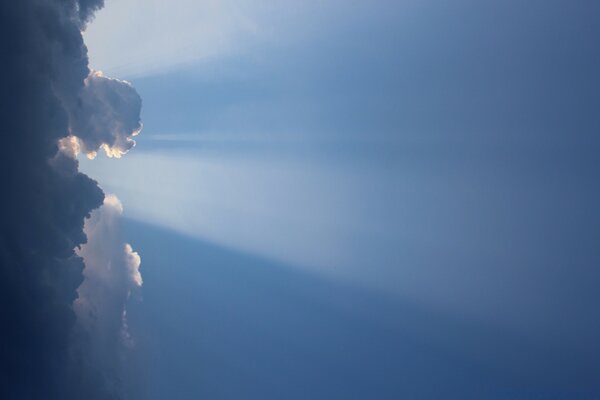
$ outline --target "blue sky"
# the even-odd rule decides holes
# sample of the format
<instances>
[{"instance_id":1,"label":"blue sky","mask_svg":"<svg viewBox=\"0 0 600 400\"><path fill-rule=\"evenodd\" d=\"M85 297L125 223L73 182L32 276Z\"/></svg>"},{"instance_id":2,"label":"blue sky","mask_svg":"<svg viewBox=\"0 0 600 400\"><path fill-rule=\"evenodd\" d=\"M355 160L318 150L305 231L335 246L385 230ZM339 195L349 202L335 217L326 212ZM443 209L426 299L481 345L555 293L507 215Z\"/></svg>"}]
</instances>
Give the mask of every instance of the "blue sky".
<instances>
[{"instance_id":1,"label":"blue sky","mask_svg":"<svg viewBox=\"0 0 600 400\"><path fill-rule=\"evenodd\" d=\"M598 251L598 165L600 85L597 47L599 6L592 2L531 1L377 2L366 5L343 2L188 2L176 8L168 2L129 0L107 5L85 35L93 67L130 80L142 96L144 130L134 151L116 162L82 160L82 168L122 200L128 222L128 239L142 255L146 298L133 312L149 338L153 399L179 392L174 398L194 398L197 390L212 398L358 398L505 398L576 398L600 391L590 372L599 370Z\"/></svg>"}]
</instances>

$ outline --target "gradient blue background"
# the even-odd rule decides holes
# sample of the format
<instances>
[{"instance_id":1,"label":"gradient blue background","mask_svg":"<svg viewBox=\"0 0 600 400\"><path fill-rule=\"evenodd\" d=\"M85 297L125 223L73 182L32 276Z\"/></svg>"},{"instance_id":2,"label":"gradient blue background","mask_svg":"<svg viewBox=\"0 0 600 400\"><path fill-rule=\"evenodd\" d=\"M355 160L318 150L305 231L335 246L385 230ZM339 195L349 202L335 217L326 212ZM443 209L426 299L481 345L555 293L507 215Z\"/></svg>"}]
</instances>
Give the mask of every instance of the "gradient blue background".
<instances>
[{"instance_id":1,"label":"gradient blue background","mask_svg":"<svg viewBox=\"0 0 600 400\"><path fill-rule=\"evenodd\" d=\"M121 66L144 98L144 131L135 150L118 162L82 160L83 168L124 201L126 236L142 257L143 301L130 305L131 331L138 339L146 399L591 399L600 395L600 268L599 155L600 145L600 2L535 1L377 2L367 5L310 2L296 13L265 12L255 20L280 32L295 31L291 37L254 40L236 36L242 48L198 59L188 54L157 69ZM194 33L190 31L188 47L193 51Z\"/></svg>"}]
</instances>

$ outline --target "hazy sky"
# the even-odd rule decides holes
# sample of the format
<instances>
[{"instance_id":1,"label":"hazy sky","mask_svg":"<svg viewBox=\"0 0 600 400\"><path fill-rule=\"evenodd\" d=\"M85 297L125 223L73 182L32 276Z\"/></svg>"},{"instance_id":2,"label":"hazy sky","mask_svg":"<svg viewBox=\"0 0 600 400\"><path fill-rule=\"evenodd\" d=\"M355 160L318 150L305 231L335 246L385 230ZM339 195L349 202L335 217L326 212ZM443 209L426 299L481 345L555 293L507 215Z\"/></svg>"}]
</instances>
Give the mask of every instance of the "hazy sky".
<instances>
[{"instance_id":1,"label":"hazy sky","mask_svg":"<svg viewBox=\"0 0 600 400\"><path fill-rule=\"evenodd\" d=\"M121 199L130 222L129 239L138 246L148 272L145 291L153 307L183 308L181 320L165 315L172 325L184 324L186 333L156 325L166 323L142 304L140 313L154 322L154 343L170 362L166 366L157 355L152 399L179 389L179 398L194 398L197 389L210 398L429 398L580 398L600 392L594 371L600 371L599 262L599 205L600 60L598 48L600 5L591 1L378 1L365 4L337 1L186 1L182 3L126 0L107 3L85 35L93 67L130 79L142 97L144 130L133 153L120 160L82 160L82 168ZM176 339L184 336L197 351L197 359L186 358ZM165 269L169 283L147 283ZM332 290L331 297L313 297L315 290ZM285 320L287 311L300 314L299 320ZM226 339L241 345L237 352L227 347ZM166 369L181 371L181 377L171 377ZM305 349L314 349L310 359L303 360ZM245 286L244 279L266 287ZM241 368L245 356L253 361Z\"/></svg>"}]
</instances>

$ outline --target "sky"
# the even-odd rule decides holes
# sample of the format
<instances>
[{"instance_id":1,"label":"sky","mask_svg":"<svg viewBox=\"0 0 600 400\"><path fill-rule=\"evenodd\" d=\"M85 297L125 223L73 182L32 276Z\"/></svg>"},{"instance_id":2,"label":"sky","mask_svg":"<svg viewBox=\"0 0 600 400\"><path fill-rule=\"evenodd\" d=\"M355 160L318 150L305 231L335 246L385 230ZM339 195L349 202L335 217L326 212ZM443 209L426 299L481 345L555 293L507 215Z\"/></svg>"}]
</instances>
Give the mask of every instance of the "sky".
<instances>
[{"instance_id":1,"label":"sky","mask_svg":"<svg viewBox=\"0 0 600 400\"><path fill-rule=\"evenodd\" d=\"M65 192L56 213L78 210L65 231L74 236L69 245L82 244L80 230L89 240L73 256L85 265L74 305L76 328L87 340L71 340L93 372L81 392L97 392L97 381L108 398L155 399L591 399L599 396L600 346L599 200L600 62L598 50L600 6L592 1L441 0L352 2L344 1L184 0L176 5L162 0L128 0L100 2L78 0L74 20L87 47L90 71L82 69L77 82L49 72L37 85L55 94L67 115L67 129L45 135L60 143L57 157L94 179L105 194L103 202L88 187L82 207ZM19 98L45 116L46 98L26 91ZM12 242L3 241L2 263L13 264ZM14 232L22 223L12 215L3 232ZM43 230L38 237L20 233L16 237L46 243ZM23 177L8 175L1 178L16 188ZM18 195L7 200L9 210L20 204ZM33 254L55 255L42 244ZM27 113L8 107L5 118ZM75 65L65 54L57 51L64 65ZM19 196L34 199L34 194L23 189ZM78 42L68 35L61 47ZM37 202L27 200L23 205L36 210Z\"/></svg>"},{"instance_id":2,"label":"sky","mask_svg":"<svg viewBox=\"0 0 600 400\"><path fill-rule=\"evenodd\" d=\"M600 90L596 44L599 8L594 2L441 1L352 3L348 2L191 2L181 9L156 1L134 16L136 23L115 25L137 2L125 1L103 11L86 34L92 66L126 75L144 98L144 132L131 156L110 164L100 159L82 165L126 203L124 215L132 221L132 241L139 221L198 241L197 247L231 252L232 261L214 261L190 244L168 263L180 279L214 279L224 292L206 286L191 296L189 331L204 327L217 350L208 355L202 337L181 341L198 345L198 359L169 359L169 368L180 361L193 377L210 376L219 382L164 378L167 392L180 384L207 391L208 398L412 398L462 398L466 395L505 398L572 398L599 393L592 371L600 370L598 295L598 146ZM225 350L228 340L241 343L250 338L212 338L209 313L236 313L230 302L250 315L219 316L221 323L254 338L256 349ZM352 308L346 321L326 307L337 301L360 302L363 291L386 300L361 303L372 322ZM210 373L212 362L239 364L246 355L254 360L247 378L235 375L222 365ZM315 298L305 278L328 283L339 298ZM404 342L406 335L444 343L438 348L416 348ZM430 318L452 337L421 331ZM283 310L271 311L269 301L299 315L295 329ZM301 344L280 349L257 332L272 331L271 340ZM244 286L265 278L269 294ZM257 258L270 265L271 272L253 271ZM276 289L289 281L302 281L285 294ZM349 339L348 348L338 348L329 336ZM316 357L303 366L304 348L312 348ZM169 344L172 332L163 327L155 333ZM166 307L177 307L178 299L163 300L151 297ZM344 285L360 290L361 295L348 293ZM212 310L203 311L207 303L223 305ZM259 326L242 329L248 318ZM230 274L248 276L239 283ZM150 238L143 236L144 247L152 246ZM441 388L438 394L426 382ZM267 389L270 381L283 382ZM372 371L384 367L383 376Z\"/></svg>"}]
</instances>

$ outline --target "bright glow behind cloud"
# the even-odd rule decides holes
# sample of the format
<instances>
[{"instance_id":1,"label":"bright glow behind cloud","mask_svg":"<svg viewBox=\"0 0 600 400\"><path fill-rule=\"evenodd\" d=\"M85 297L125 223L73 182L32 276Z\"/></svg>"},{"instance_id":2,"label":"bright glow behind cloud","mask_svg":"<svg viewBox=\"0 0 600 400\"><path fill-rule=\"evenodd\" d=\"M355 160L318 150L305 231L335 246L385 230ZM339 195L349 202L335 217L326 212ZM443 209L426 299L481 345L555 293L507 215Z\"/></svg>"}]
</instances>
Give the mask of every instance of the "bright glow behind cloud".
<instances>
[{"instance_id":1,"label":"bright glow behind cloud","mask_svg":"<svg viewBox=\"0 0 600 400\"><path fill-rule=\"evenodd\" d=\"M175 5L168 1L122 0L113 4L102 13L86 33L86 40L92 50L91 57L92 64L112 72L118 71L130 75L142 75L167 69L196 60L207 59L236 51L239 45L238 38L251 36L256 33L257 28L251 16L247 14L250 2L216 1L188 1Z\"/></svg>"},{"instance_id":2,"label":"bright glow behind cloud","mask_svg":"<svg viewBox=\"0 0 600 400\"><path fill-rule=\"evenodd\" d=\"M322 28L337 23L351 15L368 15L369 5L353 4L339 0L324 2L317 0L285 0L276 2L261 0L185 0L177 3L155 0L121 0L113 3L100 13L85 33L86 41L89 45L91 65L121 76L142 76L160 73L182 66L245 53L257 46L268 44L285 44L305 37L323 34Z\"/></svg>"},{"instance_id":3,"label":"bright glow behind cloud","mask_svg":"<svg viewBox=\"0 0 600 400\"><path fill-rule=\"evenodd\" d=\"M198 158L190 155L136 152L121 160L113 167L101 159L83 163L83 167L94 171L104 185L117 192L128 206L126 216L166 227L196 237L230 247L284 261L290 264L330 273L355 266L357 253L351 251L364 237L383 242L385 231L390 226L378 209L365 213L364 207L369 207L366 197L383 193L383 198L390 198L391 193L367 172L306 164L300 161L236 157Z\"/></svg>"}]
</instances>

